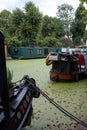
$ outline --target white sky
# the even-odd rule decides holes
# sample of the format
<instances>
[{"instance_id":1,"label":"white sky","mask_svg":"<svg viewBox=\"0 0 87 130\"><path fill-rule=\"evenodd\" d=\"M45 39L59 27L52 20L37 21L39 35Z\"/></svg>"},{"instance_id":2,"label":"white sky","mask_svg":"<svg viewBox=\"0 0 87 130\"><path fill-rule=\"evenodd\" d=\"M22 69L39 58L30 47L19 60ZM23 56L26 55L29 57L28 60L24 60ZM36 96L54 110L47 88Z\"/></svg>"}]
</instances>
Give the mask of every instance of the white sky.
<instances>
[{"instance_id":1,"label":"white sky","mask_svg":"<svg viewBox=\"0 0 87 130\"><path fill-rule=\"evenodd\" d=\"M27 2L32 1L35 5L35 6L39 8L40 12L44 13L42 14L44 15L48 15L53 17L56 16L57 8L57 6L62 4L66 3L73 6L74 10L75 9L79 6L79 0L1 0L0 3L0 11L4 10L2 9L6 9L10 11L11 11L15 9L17 8L15 7L21 8L19 9L23 9L23 8Z\"/></svg>"}]
</instances>

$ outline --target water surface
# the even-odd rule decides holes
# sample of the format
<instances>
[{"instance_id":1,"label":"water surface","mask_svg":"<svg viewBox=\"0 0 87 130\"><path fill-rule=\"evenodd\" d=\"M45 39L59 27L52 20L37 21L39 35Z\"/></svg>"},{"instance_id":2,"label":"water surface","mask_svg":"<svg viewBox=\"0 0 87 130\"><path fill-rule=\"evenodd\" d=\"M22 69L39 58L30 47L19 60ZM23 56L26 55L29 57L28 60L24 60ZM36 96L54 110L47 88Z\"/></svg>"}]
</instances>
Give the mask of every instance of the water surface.
<instances>
[{"instance_id":1,"label":"water surface","mask_svg":"<svg viewBox=\"0 0 87 130\"><path fill-rule=\"evenodd\" d=\"M46 92L47 95L64 108L72 114L77 117L81 120L87 120L87 79L83 79L77 82L71 82L67 83L61 82L54 82L50 81L49 77L49 73L51 66L46 66L45 63L45 59L30 59L26 60L11 60L7 61L7 65L12 71L13 69L13 81L16 81L20 79L25 75L28 74L29 76L30 77L35 79L36 81L37 86L45 92ZM41 94L40 98L36 99L34 97L33 102L33 113L32 117L31 126L27 126L23 129L26 130L51 130L49 129L56 130L73 130L79 124L65 115L56 108L50 104Z\"/></svg>"}]
</instances>

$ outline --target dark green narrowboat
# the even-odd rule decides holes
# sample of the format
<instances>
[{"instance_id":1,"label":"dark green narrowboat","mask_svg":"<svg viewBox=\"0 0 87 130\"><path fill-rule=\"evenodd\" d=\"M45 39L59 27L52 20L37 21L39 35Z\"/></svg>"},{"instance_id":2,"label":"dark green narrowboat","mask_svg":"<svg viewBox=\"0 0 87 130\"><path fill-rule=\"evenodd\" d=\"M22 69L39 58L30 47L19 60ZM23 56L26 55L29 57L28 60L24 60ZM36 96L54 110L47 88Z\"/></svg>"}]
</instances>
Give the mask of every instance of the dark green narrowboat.
<instances>
[{"instance_id":1,"label":"dark green narrowboat","mask_svg":"<svg viewBox=\"0 0 87 130\"><path fill-rule=\"evenodd\" d=\"M57 52L61 49L60 48L54 47L16 47L12 46L10 47L9 47L8 51L10 56L13 58L25 59L30 58L43 58L47 56L50 52Z\"/></svg>"}]
</instances>

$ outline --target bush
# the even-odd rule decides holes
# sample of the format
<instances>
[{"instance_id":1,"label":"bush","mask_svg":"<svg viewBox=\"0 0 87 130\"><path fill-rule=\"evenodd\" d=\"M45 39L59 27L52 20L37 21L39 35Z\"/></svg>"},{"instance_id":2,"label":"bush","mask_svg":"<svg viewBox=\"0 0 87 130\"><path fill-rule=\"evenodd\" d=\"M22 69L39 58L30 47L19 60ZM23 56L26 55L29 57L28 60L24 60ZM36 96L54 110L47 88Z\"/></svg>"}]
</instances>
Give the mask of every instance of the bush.
<instances>
[{"instance_id":1,"label":"bush","mask_svg":"<svg viewBox=\"0 0 87 130\"><path fill-rule=\"evenodd\" d=\"M73 46L72 45L72 41L70 39L63 37L61 39L60 37L60 42L61 42L63 47Z\"/></svg>"},{"instance_id":2,"label":"bush","mask_svg":"<svg viewBox=\"0 0 87 130\"><path fill-rule=\"evenodd\" d=\"M10 39L10 43L9 44L13 46L21 46L22 42L21 44L21 40L20 42L16 36L15 36Z\"/></svg>"},{"instance_id":3,"label":"bush","mask_svg":"<svg viewBox=\"0 0 87 130\"><path fill-rule=\"evenodd\" d=\"M57 46L57 47L61 46L61 44L57 38L53 37L45 37L44 39L39 41L39 45L43 46L54 47L52 46Z\"/></svg>"},{"instance_id":4,"label":"bush","mask_svg":"<svg viewBox=\"0 0 87 130\"><path fill-rule=\"evenodd\" d=\"M81 37L80 36L73 39L73 44L76 45L80 45L81 43Z\"/></svg>"}]
</instances>

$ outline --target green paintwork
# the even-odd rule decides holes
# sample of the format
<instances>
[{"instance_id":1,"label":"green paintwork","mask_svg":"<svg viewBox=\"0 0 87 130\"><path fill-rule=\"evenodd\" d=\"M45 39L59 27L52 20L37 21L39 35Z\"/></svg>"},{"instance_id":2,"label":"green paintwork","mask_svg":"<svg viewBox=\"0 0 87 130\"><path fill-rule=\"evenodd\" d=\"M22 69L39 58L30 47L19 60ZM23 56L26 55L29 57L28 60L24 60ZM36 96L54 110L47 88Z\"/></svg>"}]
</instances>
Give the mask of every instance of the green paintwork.
<instances>
[{"instance_id":1,"label":"green paintwork","mask_svg":"<svg viewBox=\"0 0 87 130\"><path fill-rule=\"evenodd\" d=\"M53 52L57 52L61 50L61 48L55 47L15 47L11 46L13 47L9 47L8 51L11 57L14 58L24 59L31 58L40 58L45 57L49 54L47 53Z\"/></svg>"}]
</instances>

